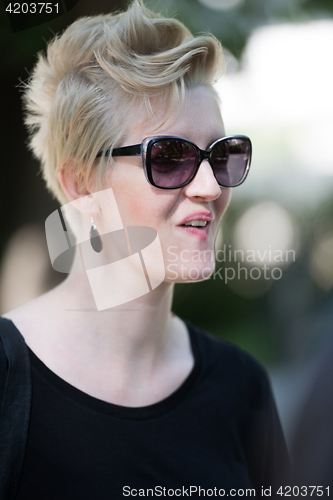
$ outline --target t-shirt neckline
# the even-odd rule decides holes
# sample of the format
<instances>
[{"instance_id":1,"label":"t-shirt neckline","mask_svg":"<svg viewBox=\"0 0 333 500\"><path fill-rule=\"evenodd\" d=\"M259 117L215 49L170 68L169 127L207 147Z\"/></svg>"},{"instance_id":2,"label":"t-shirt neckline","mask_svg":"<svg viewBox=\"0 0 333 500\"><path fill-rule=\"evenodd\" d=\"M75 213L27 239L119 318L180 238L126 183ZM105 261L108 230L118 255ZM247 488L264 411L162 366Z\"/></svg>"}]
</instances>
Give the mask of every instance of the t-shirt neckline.
<instances>
[{"instance_id":1,"label":"t-shirt neckline","mask_svg":"<svg viewBox=\"0 0 333 500\"><path fill-rule=\"evenodd\" d=\"M191 324L185 322L189 334L191 347L194 359L194 364L191 371L186 378L176 390L164 399L150 405L139 407L128 407L108 402L94 397L84 392L67 382L55 373L43 363L28 346L32 367L54 388L59 390L74 402L98 412L125 419L146 419L156 417L167 413L183 401L196 383L198 379L202 363L200 350L196 332Z\"/></svg>"}]
</instances>

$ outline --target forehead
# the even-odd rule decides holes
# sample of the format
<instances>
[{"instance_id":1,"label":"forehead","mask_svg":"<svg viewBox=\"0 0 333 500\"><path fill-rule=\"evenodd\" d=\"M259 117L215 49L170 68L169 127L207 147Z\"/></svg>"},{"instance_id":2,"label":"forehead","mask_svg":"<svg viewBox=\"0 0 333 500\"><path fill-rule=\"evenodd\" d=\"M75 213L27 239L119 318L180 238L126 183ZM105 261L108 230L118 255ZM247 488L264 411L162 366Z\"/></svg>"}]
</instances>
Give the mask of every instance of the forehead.
<instances>
[{"instance_id":1,"label":"forehead","mask_svg":"<svg viewBox=\"0 0 333 500\"><path fill-rule=\"evenodd\" d=\"M127 133L126 143L130 144L139 143L146 137L164 135L180 136L196 142L200 146L204 148L211 142L225 135L224 127L218 101L212 90L208 87L197 87L186 91L184 103L180 110L178 105L170 114L170 103L161 103L161 100L151 99L151 110L144 109L140 106L133 110L133 119Z\"/></svg>"}]
</instances>

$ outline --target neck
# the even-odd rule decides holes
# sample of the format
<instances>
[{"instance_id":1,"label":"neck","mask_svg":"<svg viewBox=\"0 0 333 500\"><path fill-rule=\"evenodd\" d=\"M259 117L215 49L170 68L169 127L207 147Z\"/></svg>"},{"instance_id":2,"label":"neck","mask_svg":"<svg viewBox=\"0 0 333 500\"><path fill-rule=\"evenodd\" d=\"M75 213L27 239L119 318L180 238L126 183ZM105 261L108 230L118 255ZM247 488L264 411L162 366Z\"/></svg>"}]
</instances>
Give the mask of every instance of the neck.
<instances>
[{"instance_id":1,"label":"neck","mask_svg":"<svg viewBox=\"0 0 333 500\"><path fill-rule=\"evenodd\" d=\"M131 360L149 356L153 358L166 349L174 329L174 321L171 315L171 311L173 292L173 284L163 283L154 290L130 302L101 311L97 311L89 283L86 275L72 274L58 288L59 301L54 302L57 306L57 314L62 314L66 325L66 331L70 332L76 346L80 344L86 347L90 354L97 356L108 357Z\"/></svg>"},{"instance_id":2,"label":"neck","mask_svg":"<svg viewBox=\"0 0 333 500\"><path fill-rule=\"evenodd\" d=\"M164 282L151 292L126 304L97 312L87 276L72 274L61 285L8 315L23 334L29 346L44 363L57 374L72 385L93 396L117 404L128 406L144 406L159 401L173 392L191 371L194 362L187 330L183 322L171 314L173 284Z\"/></svg>"}]
</instances>

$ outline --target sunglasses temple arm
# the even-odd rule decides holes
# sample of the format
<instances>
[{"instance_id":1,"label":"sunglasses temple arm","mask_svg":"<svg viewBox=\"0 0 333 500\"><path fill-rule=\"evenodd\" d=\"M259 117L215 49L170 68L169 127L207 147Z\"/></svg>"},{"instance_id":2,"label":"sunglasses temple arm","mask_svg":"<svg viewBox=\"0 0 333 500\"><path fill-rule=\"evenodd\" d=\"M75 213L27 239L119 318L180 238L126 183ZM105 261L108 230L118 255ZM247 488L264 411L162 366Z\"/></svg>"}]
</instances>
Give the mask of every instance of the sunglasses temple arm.
<instances>
[{"instance_id":1,"label":"sunglasses temple arm","mask_svg":"<svg viewBox=\"0 0 333 500\"><path fill-rule=\"evenodd\" d=\"M110 156L111 150L112 152L112 156L136 156L141 155L142 147L141 143L136 145L128 146L118 148L114 148L113 150L109 149L104 152L104 155L102 151L98 153L97 157L106 156Z\"/></svg>"}]
</instances>

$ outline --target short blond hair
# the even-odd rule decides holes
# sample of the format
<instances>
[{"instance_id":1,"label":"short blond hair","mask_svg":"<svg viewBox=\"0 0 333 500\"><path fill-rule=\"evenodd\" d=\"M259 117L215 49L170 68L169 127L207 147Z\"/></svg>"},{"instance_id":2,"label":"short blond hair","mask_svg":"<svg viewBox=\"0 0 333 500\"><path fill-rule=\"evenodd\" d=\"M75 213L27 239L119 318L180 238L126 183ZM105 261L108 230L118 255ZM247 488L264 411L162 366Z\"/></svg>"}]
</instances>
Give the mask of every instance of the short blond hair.
<instances>
[{"instance_id":1,"label":"short blond hair","mask_svg":"<svg viewBox=\"0 0 333 500\"><path fill-rule=\"evenodd\" d=\"M26 113L25 121L31 131L30 147L34 154L41 162L41 168L47 187L62 204L68 202L58 180L57 173L60 168L65 168L69 161L75 159L78 177L89 176L94 169L100 182L109 164L103 160L96 161L97 154L122 144L130 121L130 113L134 103L147 102L153 96L163 97L163 101L170 103L170 107L182 101L186 90L201 85L211 85L217 77L222 67L222 48L218 40L211 34L194 37L182 23L175 19L165 18L147 9L140 0L134 0L126 12L80 18L49 43L46 56L40 53L31 77L26 86L24 97Z\"/></svg>"}]
</instances>

